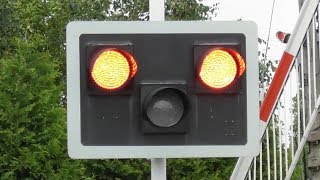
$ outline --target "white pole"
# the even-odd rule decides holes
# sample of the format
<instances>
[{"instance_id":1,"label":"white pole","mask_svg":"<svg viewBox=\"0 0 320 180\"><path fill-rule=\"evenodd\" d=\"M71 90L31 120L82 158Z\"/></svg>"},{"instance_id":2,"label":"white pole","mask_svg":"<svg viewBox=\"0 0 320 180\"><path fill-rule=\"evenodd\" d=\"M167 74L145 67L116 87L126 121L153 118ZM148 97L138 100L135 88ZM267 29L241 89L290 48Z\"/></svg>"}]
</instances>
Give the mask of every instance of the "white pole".
<instances>
[{"instance_id":1,"label":"white pole","mask_svg":"<svg viewBox=\"0 0 320 180\"><path fill-rule=\"evenodd\" d=\"M149 20L152 21L164 21L165 19L165 5L164 0L149 0Z\"/></svg>"},{"instance_id":2,"label":"white pole","mask_svg":"<svg viewBox=\"0 0 320 180\"><path fill-rule=\"evenodd\" d=\"M164 158L155 158L151 159L151 180L166 180L166 159Z\"/></svg>"},{"instance_id":3,"label":"white pole","mask_svg":"<svg viewBox=\"0 0 320 180\"><path fill-rule=\"evenodd\" d=\"M165 6L164 1L166 0L149 0L149 20L152 21L164 21L165 19ZM154 158L152 159L151 160L151 179L154 180L166 180L166 159L164 158Z\"/></svg>"}]
</instances>

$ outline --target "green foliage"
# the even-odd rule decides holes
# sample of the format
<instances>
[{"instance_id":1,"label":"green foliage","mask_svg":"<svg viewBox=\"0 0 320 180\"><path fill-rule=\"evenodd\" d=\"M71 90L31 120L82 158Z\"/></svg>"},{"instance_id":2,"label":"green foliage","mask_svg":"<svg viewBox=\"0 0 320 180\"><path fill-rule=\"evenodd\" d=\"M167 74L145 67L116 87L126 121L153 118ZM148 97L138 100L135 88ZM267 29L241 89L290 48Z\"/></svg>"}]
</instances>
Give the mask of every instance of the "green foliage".
<instances>
[{"instance_id":1,"label":"green foliage","mask_svg":"<svg viewBox=\"0 0 320 180\"><path fill-rule=\"evenodd\" d=\"M61 105L60 98L63 87L56 82L60 75L58 60L51 56L49 52L42 50L46 43L45 39L41 35L34 34L32 40L22 40L18 38L11 39L14 48L11 53L0 58L0 97L1 101L0 106L0 175L1 179L37 178L38 179L51 177L57 179L70 179L80 176L84 170L80 162L74 161L66 158L66 136L65 132L66 118L65 110Z\"/></svg>"},{"instance_id":2,"label":"green foliage","mask_svg":"<svg viewBox=\"0 0 320 180\"><path fill-rule=\"evenodd\" d=\"M71 160L67 155L66 145L65 70L65 27L68 22L75 20L148 20L148 0L47 0L0 0L0 124L0 179L150 179L150 161L142 159L128 160ZM168 164L168 179L225 179L229 177L234 166L235 159L169 159ZM206 20L217 11L217 4L208 7L195 0L184 1L176 0L167 0L166 5L167 10L166 14L168 20Z\"/></svg>"},{"instance_id":3,"label":"green foliage","mask_svg":"<svg viewBox=\"0 0 320 180\"><path fill-rule=\"evenodd\" d=\"M220 3L216 3L212 4L212 7L209 7L202 4L195 0L182 1L176 0L167 0L165 5L166 7L166 19L169 20L206 20L211 19L211 15L217 15L213 13L218 9L218 4Z\"/></svg>"},{"instance_id":4,"label":"green foliage","mask_svg":"<svg viewBox=\"0 0 320 180\"><path fill-rule=\"evenodd\" d=\"M269 47L266 47L267 43L266 41L260 38L258 38L258 41L260 48L258 52L259 64L259 84L261 88L263 87L267 87L269 86L273 75L272 75L275 71L276 70L275 63L276 65L278 61L273 61L267 58L266 56L266 52L262 52L262 51L264 48L268 48L269 50Z\"/></svg>"},{"instance_id":5,"label":"green foliage","mask_svg":"<svg viewBox=\"0 0 320 180\"><path fill-rule=\"evenodd\" d=\"M86 172L86 176L91 177L95 179L130 179L134 180L139 179L150 179L150 162L146 160L142 159L134 159L130 160L89 160L85 162Z\"/></svg>"},{"instance_id":6,"label":"green foliage","mask_svg":"<svg viewBox=\"0 0 320 180\"><path fill-rule=\"evenodd\" d=\"M169 177L169 179L195 179L199 180L204 179L202 180L211 179L227 179L230 177L235 165L236 159L234 158L225 159L217 158L212 158L210 159L172 159L168 160L168 165L167 173Z\"/></svg>"},{"instance_id":7,"label":"green foliage","mask_svg":"<svg viewBox=\"0 0 320 180\"><path fill-rule=\"evenodd\" d=\"M295 147L297 147L299 142L298 141L298 133L300 133L300 137L304 136L303 135L302 131L303 127L303 121L300 120L300 124L298 120L300 114L298 114L298 107L300 110L303 109L302 104L302 95L300 87L299 89L297 90L301 92L296 95L296 96L292 98L293 103L292 106L291 112L293 115L293 132L297 132L293 135L295 135L294 142ZM294 179L303 179L307 176L310 171L306 169L306 151L309 151L309 146L307 145L305 145L301 155L300 156L295 169L293 173L291 178ZM298 104L298 95L300 95L299 100L300 101ZM300 132L298 131L300 128ZM299 128L297 127L300 126ZM299 106L300 104L300 108Z\"/></svg>"}]
</instances>

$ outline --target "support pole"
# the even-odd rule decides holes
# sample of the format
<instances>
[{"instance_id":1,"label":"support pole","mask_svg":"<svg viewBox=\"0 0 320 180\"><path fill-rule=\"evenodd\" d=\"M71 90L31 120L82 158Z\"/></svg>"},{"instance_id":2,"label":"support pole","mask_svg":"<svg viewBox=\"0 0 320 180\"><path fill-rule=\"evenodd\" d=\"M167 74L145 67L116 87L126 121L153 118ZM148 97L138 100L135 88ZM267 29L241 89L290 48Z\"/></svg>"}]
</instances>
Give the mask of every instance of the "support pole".
<instances>
[{"instance_id":1,"label":"support pole","mask_svg":"<svg viewBox=\"0 0 320 180\"><path fill-rule=\"evenodd\" d=\"M149 20L152 21L164 21L165 19L165 8L164 4L165 6L164 0L149 0Z\"/></svg>"},{"instance_id":2,"label":"support pole","mask_svg":"<svg viewBox=\"0 0 320 180\"><path fill-rule=\"evenodd\" d=\"M155 158L151 159L151 179L154 180L165 180L166 178L166 159L164 158Z\"/></svg>"},{"instance_id":3,"label":"support pole","mask_svg":"<svg viewBox=\"0 0 320 180\"><path fill-rule=\"evenodd\" d=\"M149 0L149 20L152 21L164 21L165 19L165 5L164 0ZM151 160L151 179L154 180L166 180L166 159L164 158L154 158L152 159Z\"/></svg>"}]
</instances>

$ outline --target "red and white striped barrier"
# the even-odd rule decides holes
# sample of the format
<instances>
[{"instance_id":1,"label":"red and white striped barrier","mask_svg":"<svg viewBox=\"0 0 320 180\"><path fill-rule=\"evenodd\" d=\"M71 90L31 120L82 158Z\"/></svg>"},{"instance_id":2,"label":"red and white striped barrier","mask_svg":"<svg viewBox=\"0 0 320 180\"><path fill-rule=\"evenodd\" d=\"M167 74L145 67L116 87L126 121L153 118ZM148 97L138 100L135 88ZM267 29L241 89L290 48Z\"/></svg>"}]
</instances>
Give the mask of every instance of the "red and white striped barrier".
<instances>
[{"instance_id":1,"label":"red and white striped barrier","mask_svg":"<svg viewBox=\"0 0 320 180\"><path fill-rule=\"evenodd\" d=\"M260 108L260 131L261 129L260 139L262 139L266 130L268 123L276 105L278 101L284 86L287 80L301 45L302 44L306 33L319 3L319 0L305 0L305 1L301 9L299 17L292 33L286 47L271 83L264 100ZM231 177L229 178L232 180L238 180L245 179L246 176L251 164L254 157L239 157L238 161Z\"/></svg>"}]
</instances>

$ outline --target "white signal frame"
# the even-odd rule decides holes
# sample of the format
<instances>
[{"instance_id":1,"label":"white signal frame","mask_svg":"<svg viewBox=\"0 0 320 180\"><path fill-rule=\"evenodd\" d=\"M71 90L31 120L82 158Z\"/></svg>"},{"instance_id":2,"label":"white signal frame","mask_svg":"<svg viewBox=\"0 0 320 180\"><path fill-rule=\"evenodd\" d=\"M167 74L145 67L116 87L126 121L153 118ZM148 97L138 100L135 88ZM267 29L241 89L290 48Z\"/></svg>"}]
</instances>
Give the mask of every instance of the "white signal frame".
<instances>
[{"instance_id":1,"label":"white signal frame","mask_svg":"<svg viewBox=\"0 0 320 180\"><path fill-rule=\"evenodd\" d=\"M157 21L149 22L143 21L139 22L121 21L113 21L109 22L105 21L76 21L70 22L67 26L67 99L67 122L68 144L68 153L71 158L81 159L128 158L176 158L199 157L225 157L256 156L259 152L259 137L260 133L259 124L259 83L258 78L259 74L258 69L258 44L257 27L255 23L250 21ZM157 146L86 146L81 143L81 137L80 80L80 62L79 37L83 34L148 34L152 34L205 33L219 33L228 34L241 33L245 35L246 43L246 51L247 103L247 144L243 145L214 145Z\"/></svg>"}]
</instances>

